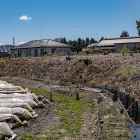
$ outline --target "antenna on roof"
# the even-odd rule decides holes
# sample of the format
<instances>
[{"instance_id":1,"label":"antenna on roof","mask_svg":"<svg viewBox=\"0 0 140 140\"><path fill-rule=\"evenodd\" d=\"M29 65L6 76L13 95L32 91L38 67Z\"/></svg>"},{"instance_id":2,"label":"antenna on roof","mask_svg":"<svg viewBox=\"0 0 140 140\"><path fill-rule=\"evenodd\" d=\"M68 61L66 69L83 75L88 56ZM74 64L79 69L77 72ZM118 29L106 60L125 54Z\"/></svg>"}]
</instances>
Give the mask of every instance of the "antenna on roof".
<instances>
[{"instance_id":1,"label":"antenna on roof","mask_svg":"<svg viewBox=\"0 0 140 140\"><path fill-rule=\"evenodd\" d=\"M42 28L40 28L41 30L41 41L42 39Z\"/></svg>"},{"instance_id":2,"label":"antenna on roof","mask_svg":"<svg viewBox=\"0 0 140 140\"><path fill-rule=\"evenodd\" d=\"M97 43L98 41L98 33L96 33L97 37Z\"/></svg>"}]
</instances>

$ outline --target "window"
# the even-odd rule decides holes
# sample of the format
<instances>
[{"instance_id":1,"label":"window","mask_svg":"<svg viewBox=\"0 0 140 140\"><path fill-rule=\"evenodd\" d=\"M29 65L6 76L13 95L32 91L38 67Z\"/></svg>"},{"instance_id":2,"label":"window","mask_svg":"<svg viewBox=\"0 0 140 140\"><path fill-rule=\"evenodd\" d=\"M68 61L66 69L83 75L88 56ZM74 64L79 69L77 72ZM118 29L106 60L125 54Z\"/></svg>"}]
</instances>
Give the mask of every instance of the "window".
<instances>
[{"instance_id":1,"label":"window","mask_svg":"<svg viewBox=\"0 0 140 140\"><path fill-rule=\"evenodd\" d=\"M40 54L42 57L44 50L44 49L40 49Z\"/></svg>"},{"instance_id":2,"label":"window","mask_svg":"<svg viewBox=\"0 0 140 140\"><path fill-rule=\"evenodd\" d=\"M52 48L52 53L55 53L56 49L55 47L53 50Z\"/></svg>"},{"instance_id":3,"label":"window","mask_svg":"<svg viewBox=\"0 0 140 140\"><path fill-rule=\"evenodd\" d=\"M34 57L37 57L38 55L38 49L34 49Z\"/></svg>"},{"instance_id":4,"label":"window","mask_svg":"<svg viewBox=\"0 0 140 140\"><path fill-rule=\"evenodd\" d=\"M26 56L31 56L31 49L27 49L26 52Z\"/></svg>"},{"instance_id":5,"label":"window","mask_svg":"<svg viewBox=\"0 0 140 140\"><path fill-rule=\"evenodd\" d=\"M18 56L20 57L22 54L22 50L18 50Z\"/></svg>"}]
</instances>

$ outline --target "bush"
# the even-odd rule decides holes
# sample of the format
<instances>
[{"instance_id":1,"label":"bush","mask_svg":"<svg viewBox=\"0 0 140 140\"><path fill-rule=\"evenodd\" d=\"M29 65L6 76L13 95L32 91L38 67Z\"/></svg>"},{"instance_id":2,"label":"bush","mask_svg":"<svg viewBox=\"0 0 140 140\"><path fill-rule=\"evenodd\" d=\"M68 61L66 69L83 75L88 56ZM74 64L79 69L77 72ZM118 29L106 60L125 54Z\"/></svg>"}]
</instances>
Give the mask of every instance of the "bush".
<instances>
[{"instance_id":1,"label":"bush","mask_svg":"<svg viewBox=\"0 0 140 140\"><path fill-rule=\"evenodd\" d=\"M64 56L65 54L63 50L60 54L60 56Z\"/></svg>"},{"instance_id":2,"label":"bush","mask_svg":"<svg viewBox=\"0 0 140 140\"><path fill-rule=\"evenodd\" d=\"M124 47L122 49L121 54L123 55L129 52L129 50L126 46L125 44Z\"/></svg>"}]
</instances>

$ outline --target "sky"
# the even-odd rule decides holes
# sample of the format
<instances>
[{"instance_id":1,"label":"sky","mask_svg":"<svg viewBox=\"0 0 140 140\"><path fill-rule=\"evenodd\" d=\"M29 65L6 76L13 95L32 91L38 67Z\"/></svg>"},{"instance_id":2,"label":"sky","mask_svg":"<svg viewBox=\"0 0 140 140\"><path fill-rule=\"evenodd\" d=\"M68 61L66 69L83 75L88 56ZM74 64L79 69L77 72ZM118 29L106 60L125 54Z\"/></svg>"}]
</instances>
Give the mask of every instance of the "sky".
<instances>
[{"instance_id":1,"label":"sky","mask_svg":"<svg viewBox=\"0 0 140 140\"><path fill-rule=\"evenodd\" d=\"M140 20L140 0L0 0L0 45L13 44L13 36L15 39L15 45L19 45L19 44L33 40L46 39L53 39L57 38L66 37L67 42L69 39L73 40L77 40L79 37L86 40L86 37L91 38L99 39L103 36L109 38L115 38L120 36L123 30L128 32L130 37L133 36L138 36L138 32L136 28L136 20ZM41 30L42 32L42 38L41 35Z\"/></svg>"}]
</instances>

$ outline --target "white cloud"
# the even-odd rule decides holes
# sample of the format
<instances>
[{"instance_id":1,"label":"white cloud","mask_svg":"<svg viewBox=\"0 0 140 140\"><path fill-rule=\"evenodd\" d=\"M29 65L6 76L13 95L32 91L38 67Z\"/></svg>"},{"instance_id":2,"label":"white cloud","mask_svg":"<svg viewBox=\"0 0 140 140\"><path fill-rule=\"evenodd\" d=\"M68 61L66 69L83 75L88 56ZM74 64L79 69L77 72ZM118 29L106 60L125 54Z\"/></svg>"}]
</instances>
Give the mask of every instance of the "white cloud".
<instances>
[{"instance_id":1,"label":"white cloud","mask_svg":"<svg viewBox=\"0 0 140 140\"><path fill-rule=\"evenodd\" d=\"M28 20L33 19L31 17L27 17L27 15L24 15L18 18L21 20Z\"/></svg>"},{"instance_id":2,"label":"white cloud","mask_svg":"<svg viewBox=\"0 0 140 140\"><path fill-rule=\"evenodd\" d=\"M27 42L25 42L19 42L19 44L23 44Z\"/></svg>"},{"instance_id":3,"label":"white cloud","mask_svg":"<svg viewBox=\"0 0 140 140\"><path fill-rule=\"evenodd\" d=\"M3 45L1 42L0 45Z\"/></svg>"},{"instance_id":4,"label":"white cloud","mask_svg":"<svg viewBox=\"0 0 140 140\"><path fill-rule=\"evenodd\" d=\"M78 30L80 29L76 29L74 30Z\"/></svg>"}]
</instances>

